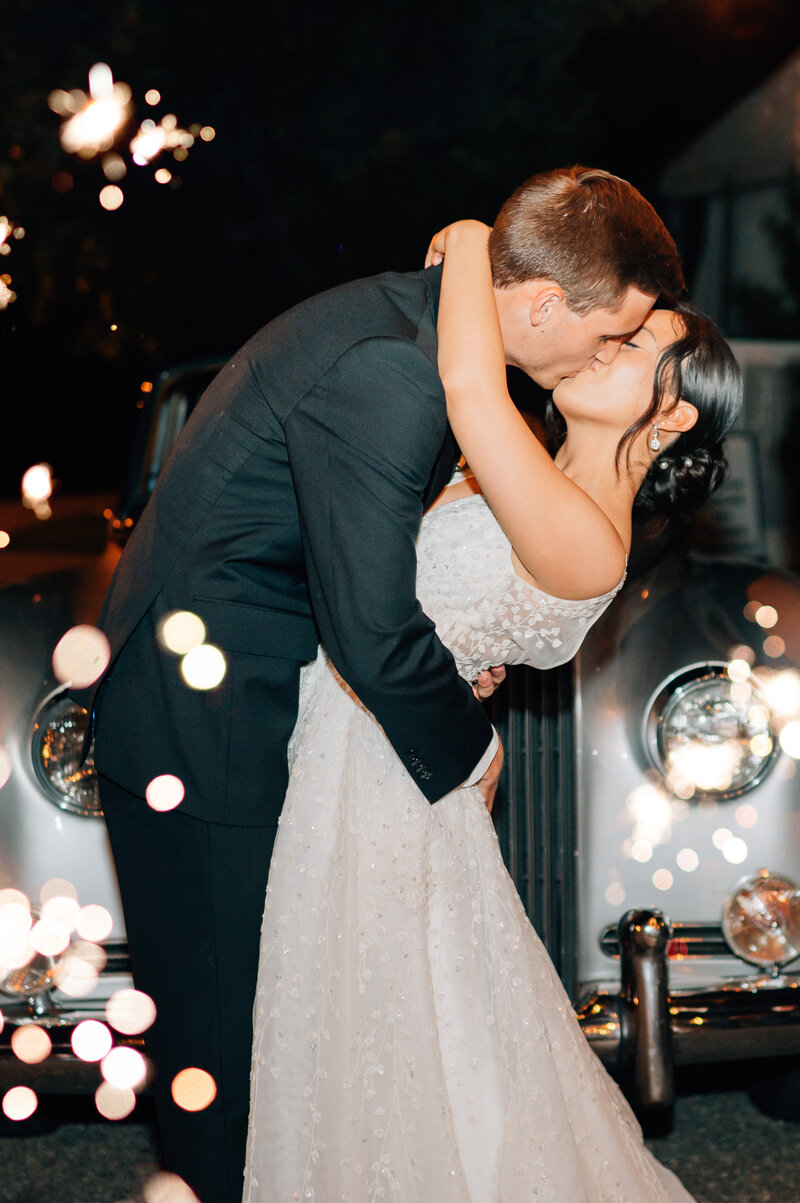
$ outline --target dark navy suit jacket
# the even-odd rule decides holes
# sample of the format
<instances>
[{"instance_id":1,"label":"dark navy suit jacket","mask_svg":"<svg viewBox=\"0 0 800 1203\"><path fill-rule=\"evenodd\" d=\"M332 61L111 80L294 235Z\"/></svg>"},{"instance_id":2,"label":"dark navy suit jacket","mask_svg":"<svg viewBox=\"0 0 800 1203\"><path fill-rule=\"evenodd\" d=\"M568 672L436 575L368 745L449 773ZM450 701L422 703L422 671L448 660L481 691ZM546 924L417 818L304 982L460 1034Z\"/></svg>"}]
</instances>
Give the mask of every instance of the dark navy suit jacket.
<instances>
[{"instance_id":1,"label":"dark navy suit jacket","mask_svg":"<svg viewBox=\"0 0 800 1203\"><path fill-rule=\"evenodd\" d=\"M388 274L351 283L311 299L269 323L234 356L208 388L185 426L121 559L98 623L112 643L112 665L96 696L95 760L100 772L139 796L158 774L175 774L187 788L181 811L199 818L241 826L276 822L287 784L286 745L296 717L299 670L322 642L341 675L378 719L399 756L431 802L466 779L491 739L490 724L415 599L415 542L423 508L446 483L457 456L437 371L436 312L441 269L405 275ZM161 619L178 608L196 612L206 624L206 640L222 648L228 665L225 679L214 691L193 691L181 678L179 658L163 650L156 636Z\"/></svg>"}]
</instances>

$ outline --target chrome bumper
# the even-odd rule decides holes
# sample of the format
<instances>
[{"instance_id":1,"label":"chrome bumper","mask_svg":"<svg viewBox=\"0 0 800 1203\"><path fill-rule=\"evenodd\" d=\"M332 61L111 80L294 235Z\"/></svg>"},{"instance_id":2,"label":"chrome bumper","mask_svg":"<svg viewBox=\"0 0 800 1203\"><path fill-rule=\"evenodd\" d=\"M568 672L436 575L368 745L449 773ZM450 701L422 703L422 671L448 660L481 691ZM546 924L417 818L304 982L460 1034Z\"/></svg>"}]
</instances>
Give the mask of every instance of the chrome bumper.
<instances>
[{"instance_id":1,"label":"chrome bumper","mask_svg":"<svg viewBox=\"0 0 800 1203\"><path fill-rule=\"evenodd\" d=\"M748 978L701 990L669 993L667 949L671 934L668 920L658 911L629 911L620 922L621 990L616 994L595 991L581 998L576 1009L583 1032L607 1068L619 1077L639 1106L667 1107L674 1099L673 1066L678 1065L800 1053L800 974L785 974L778 978Z\"/></svg>"}]
</instances>

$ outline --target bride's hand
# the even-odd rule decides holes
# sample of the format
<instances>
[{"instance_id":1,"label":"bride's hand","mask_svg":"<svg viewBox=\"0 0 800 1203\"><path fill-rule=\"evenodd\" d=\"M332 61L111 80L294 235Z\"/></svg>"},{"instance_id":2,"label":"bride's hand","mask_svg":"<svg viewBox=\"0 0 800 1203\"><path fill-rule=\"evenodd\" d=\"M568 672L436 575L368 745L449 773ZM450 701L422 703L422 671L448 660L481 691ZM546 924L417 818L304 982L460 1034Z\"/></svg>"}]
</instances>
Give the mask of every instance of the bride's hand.
<instances>
[{"instance_id":1,"label":"bride's hand","mask_svg":"<svg viewBox=\"0 0 800 1203\"><path fill-rule=\"evenodd\" d=\"M425 261L425 268L439 265L443 260L446 250L447 244L450 239L464 236L480 238L487 242L491 228L482 222L471 219L467 219L451 223L435 234L430 242Z\"/></svg>"}]
</instances>

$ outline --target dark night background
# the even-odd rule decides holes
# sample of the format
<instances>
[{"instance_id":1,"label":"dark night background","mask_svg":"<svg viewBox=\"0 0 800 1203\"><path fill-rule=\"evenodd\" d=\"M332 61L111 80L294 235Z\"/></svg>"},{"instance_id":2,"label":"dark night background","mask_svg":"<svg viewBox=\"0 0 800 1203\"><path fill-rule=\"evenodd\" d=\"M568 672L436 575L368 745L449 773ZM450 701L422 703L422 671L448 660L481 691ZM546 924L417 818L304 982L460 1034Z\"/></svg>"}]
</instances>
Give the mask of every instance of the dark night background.
<instances>
[{"instance_id":1,"label":"dark night background","mask_svg":"<svg viewBox=\"0 0 800 1203\"><path fill-rule=\"evenodd\" d=\"M431 6L412 0L322 5L319 0L179 4L138 0L63 4L10 0L0 35L0 212L27 231L0 263L19 299L0 314L4 413L0 497L17 494L21 474L33 461L48 460L65 490L111 488L121 483L140 384L164 366L196 356L229 352L272 316L303 297L357 275L420 267L431 232L459 215L491 219L508 193L532 172L572 162L594 163L632 180L659 207L658 180L665 165L720 114L783 62L800 42L800 5L791 0L450 0ZM68 156L58 144L59 119L46 105L51 89L87 88L87 69L101 60L132 87L137 119L174 112L183 127L195 122L215 127L215 140L196 144L183 164L163 156L148 167L128 167L123 208L105 213L96 198L105 181L99 162ZM56 193L52 176L67 171L75 180L70 192ZM162 187L152 177L158 166L169 166L178 179ZM150 111L142 99L147 88L159 88L163 101Z\"/></svg>"}]
</instances>

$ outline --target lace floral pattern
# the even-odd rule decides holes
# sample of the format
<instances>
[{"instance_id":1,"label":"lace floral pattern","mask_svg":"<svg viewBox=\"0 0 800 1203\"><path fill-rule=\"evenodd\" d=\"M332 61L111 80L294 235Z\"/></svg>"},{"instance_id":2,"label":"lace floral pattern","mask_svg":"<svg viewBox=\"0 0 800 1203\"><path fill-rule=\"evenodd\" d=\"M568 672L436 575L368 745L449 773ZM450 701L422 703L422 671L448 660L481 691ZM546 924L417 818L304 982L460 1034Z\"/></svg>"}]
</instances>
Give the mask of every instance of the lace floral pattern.
<instances>
[{"instance_id":1,"label":"lace floral pattern","mask_svg":"<svg viewBox=\"0 0 800 1203\"><path fill-rule=\"evenodd\" d=\"M302 714L293 738L291 779L274 853L265 911L256 1009L245 1203L380 1203L689 1203L680 1183L648 1155L627 1104L586 1043L553 966L529 922L502 860L490 817L477 789L460 789L430 807L370 716L320 655L304 673ZM420 596L469 676L483 663L496 663L499 646L524 649L526 658L560 656L603 605L548 601L516 589L494 519L479 498L444 506L425 521L420 543ZM499 597L504 603L502 618L482 634L480 614L491 615Z\"/></svg>"}]
</instances>

